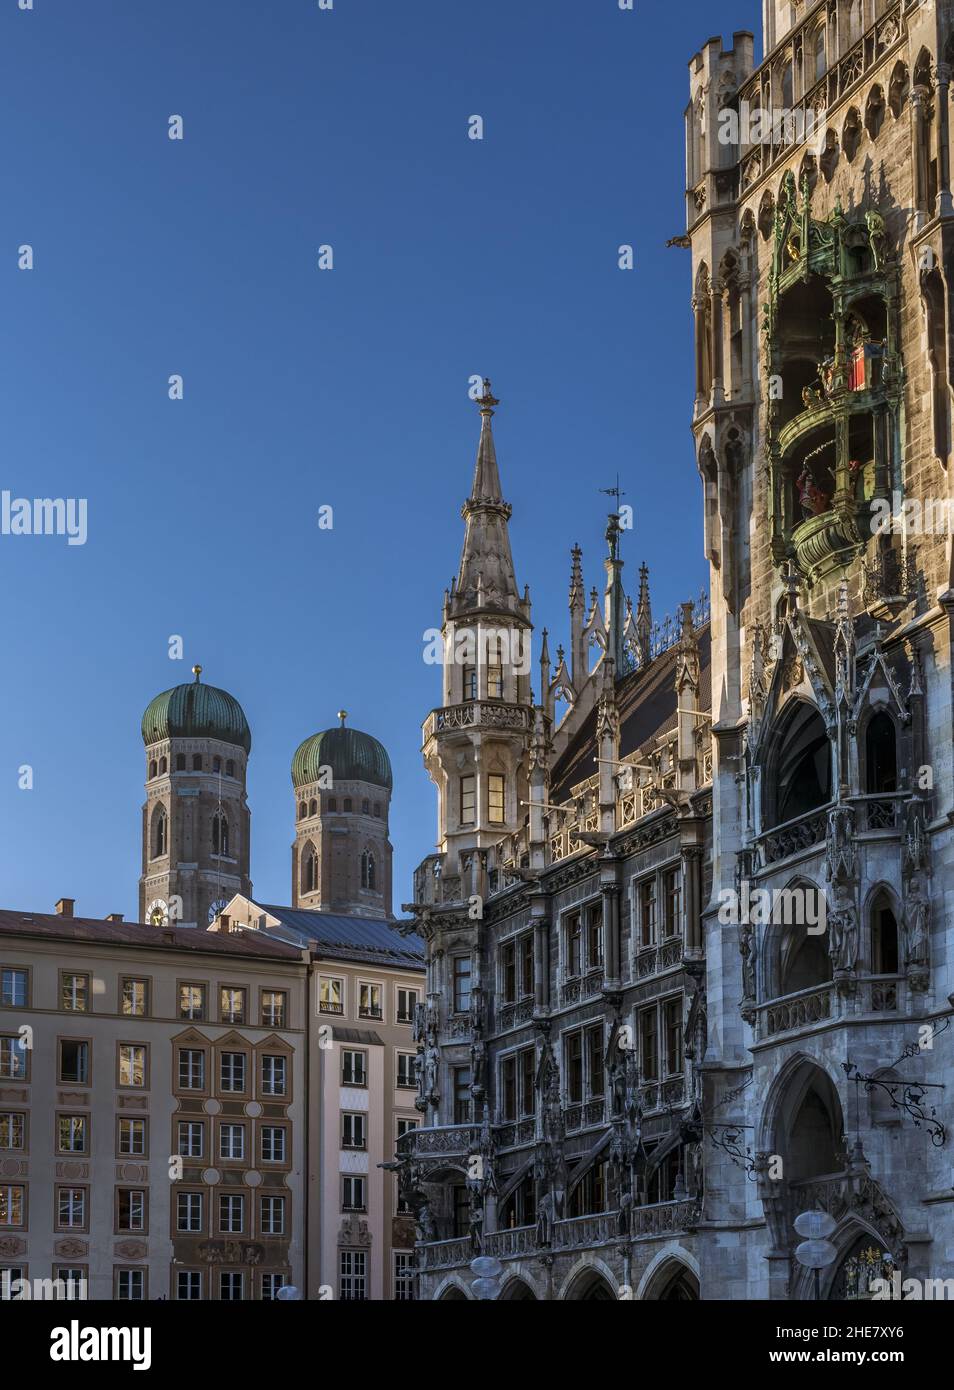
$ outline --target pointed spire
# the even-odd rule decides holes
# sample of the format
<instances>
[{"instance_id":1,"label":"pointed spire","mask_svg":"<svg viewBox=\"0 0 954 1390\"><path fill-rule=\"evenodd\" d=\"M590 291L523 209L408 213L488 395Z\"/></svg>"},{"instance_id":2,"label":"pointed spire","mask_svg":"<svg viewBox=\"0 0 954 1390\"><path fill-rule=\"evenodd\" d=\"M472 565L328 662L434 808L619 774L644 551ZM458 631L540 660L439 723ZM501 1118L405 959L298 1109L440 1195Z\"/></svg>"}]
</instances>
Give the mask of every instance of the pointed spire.
<instances>
[{"instance_id":1,"label":"pointed spire","mask_svg":"<svg viewBox=\"0 0 954 1390\"><path fill-rule=\"evenodd\" d=\"M640 581L636 620L637 639L643 665L647 664L651 659L652 633L653 627L650 596L648 568L644 562L640 568Z\"/></svg>"},{"instance_id":2,"label":"pointed spire","mask_svg":"<svg viewBox=\"0 0 954 1390\"><path fill-rule=\"evenodd\" d=\"M500 402L492 395L489 379L483 381L483 393L477 400L481 416L481 428L471 494L461 510L466 526L459 572L455 589L451 595L451 616L458 620L481 609L529 619L529 601L520 597L515 576L507 524L511 515L511 506L503 500L491 424L494 408Z\"/></svg>"}]
</instances>

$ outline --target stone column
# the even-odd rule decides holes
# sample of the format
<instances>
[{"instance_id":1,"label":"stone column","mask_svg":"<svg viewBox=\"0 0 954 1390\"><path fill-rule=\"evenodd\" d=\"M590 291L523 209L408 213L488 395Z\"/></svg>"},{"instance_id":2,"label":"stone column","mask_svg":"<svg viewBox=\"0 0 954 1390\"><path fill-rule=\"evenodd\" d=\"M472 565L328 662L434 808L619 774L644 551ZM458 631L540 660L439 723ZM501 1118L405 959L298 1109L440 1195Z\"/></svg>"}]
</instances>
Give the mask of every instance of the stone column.
<instances>
[{"instance_id":1,"label":"stone column","mask_svg":"<svg viewBox=\"0 0 954 1390\"><path fill-rule=\"evenodd\" d=\"M721 282L712 284L711 293L712 368L712 400L715 405L724 402L724 348L723 287Z\"/></svg>"},{"instance_id":2,"label":"stone column","mask_svg":"<svg viewBox=\"0 0 954 1390\"><path fill-rule=\"evenodd\" d=\"M937 68L937 85L939 190L938 195L937 214L943 217L954 214L954 207L950 187L949 100L948 94L951 75L951 68L945 63L938 63Z\"/></svg>"},{"instance_id":3,"label":"stone column","mask_svg":"<svg viewBox=\"0 0 954 1390\"><path fill-rule=\"evenodd\" d=\"M618 987L620 980L620 888L617 882L603 882L602 887L602 904L604 939L604 982L608 988Z\"/></svg>"}]
</instances>

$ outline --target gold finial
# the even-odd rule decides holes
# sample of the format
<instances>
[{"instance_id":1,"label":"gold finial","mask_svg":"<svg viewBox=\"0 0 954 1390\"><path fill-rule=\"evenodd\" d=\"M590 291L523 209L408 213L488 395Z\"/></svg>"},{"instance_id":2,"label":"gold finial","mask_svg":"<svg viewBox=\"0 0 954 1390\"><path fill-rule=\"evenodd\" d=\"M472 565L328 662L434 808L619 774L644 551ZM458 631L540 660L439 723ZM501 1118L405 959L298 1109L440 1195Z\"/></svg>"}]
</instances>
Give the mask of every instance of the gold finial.
<instances>
[{"instance_id":1,"label":"gold finial","mask_svg":"<svg viewBox=\"0 0 954 1390\"><path fill-rule=\"evenodd\" d=\"M490 378L483 378L483 395L477 398L477 404L480 406L482 415L493 415L493 407L498 406L499 402L492 394Z\"/></svg>"},{"instance_id":2,"label":"gold finial","mask_svg":"<svg viewBox=\"0 0 954 1390\"><path fill-rule=\"evenodd\" d=\"M347 711L342 709L337 712L337 716L341 723L341 727L345 727L345 721L347 717Z\"/></svg>"},{"instance_id":3,"label":"gold finial","mask_svg":"<svg viewBox=\"0 0 954 1390\"><path fill-rule=\"evenodd\" d=\"M198 683L203 669L201 665L195 664L192 669L195 679L196 683Z\"/></svg>"}]
</instances>

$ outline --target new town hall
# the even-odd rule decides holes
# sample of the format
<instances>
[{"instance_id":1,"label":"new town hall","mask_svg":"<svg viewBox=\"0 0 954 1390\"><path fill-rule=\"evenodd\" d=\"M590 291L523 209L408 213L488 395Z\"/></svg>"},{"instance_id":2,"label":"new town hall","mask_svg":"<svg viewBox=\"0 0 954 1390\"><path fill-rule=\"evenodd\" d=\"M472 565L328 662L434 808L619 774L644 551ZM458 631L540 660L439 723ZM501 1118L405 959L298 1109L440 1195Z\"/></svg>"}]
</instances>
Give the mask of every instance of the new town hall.
<instances>
[{"instance_id":1,"label":"new town hall","mask_svg":"<svg viewBox=\"0 0 954 1390\"><path fill-rule=\"evenodd\" d=\"M439 800L439 851L421 862L408 909L427 950L427 995L416 1024L421 1125L401 1140L396 1168L418 1226L419 1297L473 1298L472 1259L487 1256L499 1299L778 1299L811 1296L812 1273L795 1259L797 1215L818 1209L831 1216L830 1252L819 1277L822 1298L867 1297L871 1277L938 1278L954 1270L950 1095L954 1082L954 934L949 924L954 877L951 627L954 606L949 535L921 533L918 504L952 499L950 281L954 268L948 99L953 42L950 0L765 0L765 60L756 66L751 34L709 40L690 62L687 213L697 366L692 428L704 502L712 612L687 602L671 630L654 625L645 571L631 603L624 593L620 516L609 517L603 596L586 596L582 555L572 550L566 649L538 635L532 673L521 660L531 628L530 592L519 589L491 424L496 402L487 383L459 574L443 599L444 688L423 729L423 754ZM762 889L790 904L823 901L822 932L797 908L761 918L743 908ZM789 113L755 132L731 115L754 109ZM460 663L461 632L477 656Z\"/></svg>"}]
</instances>

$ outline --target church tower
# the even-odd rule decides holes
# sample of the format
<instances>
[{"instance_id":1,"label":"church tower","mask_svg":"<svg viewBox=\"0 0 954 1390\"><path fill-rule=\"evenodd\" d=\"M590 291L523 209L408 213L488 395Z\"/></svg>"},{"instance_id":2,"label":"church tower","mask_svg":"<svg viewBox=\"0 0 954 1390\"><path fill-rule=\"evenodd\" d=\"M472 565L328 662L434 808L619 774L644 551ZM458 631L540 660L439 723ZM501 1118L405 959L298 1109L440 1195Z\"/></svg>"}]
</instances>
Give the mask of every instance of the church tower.
<instances>
[{"instance_id":1,"label":"church tower","mask_svg":"<svg viewBox=\"0 0 954 1390\"><path fill-rule=\"evenodd\" d=\"M228 693L200 682L201 666L193 667L194 682L182 684L155 697L141 720L146 762L146 792L142 828L142 870L139 889L139 919L160 926L171 920L179 925L205 928L235 893L250 894L250 819L246 795L247 761L251 745L250 729L240 704Z\"/></svg>"},{"instance_id":2,"label":"church tower","mask_svg":"<svg viewBox=\"0 0 954 1390\"><path fill-rule=\"evenodd\" d=\"M442 706L431 713L423 726L424 763L438 790L438 851L444 856L442 872L451 881L471 864L477 874L479 865L469 851L482 850L523 826L528 812L528 763L533 714L530 684L531 632L529 589L519 596L507 528L512 508L502 497L491 422L497 402L486 379L479 400L481 427L472 490L462 509L465 532L459 572L444 600L442 629L443 685Z\"/></svg>"},{"instance_id":3,"label":"church tower","mask_svg":"<svg viewBox=\"0 0 954 1390\"><path fill-rule=\"evenodd\" d=\"M370 735L346 726L347 711L339 712L340 726L315 734L304 741L293 756L292 777L295 799L296 832L292 850L292 905L297 908L377 919L392 918L392 848L389 838L389 810L393 781L387 749Z\"/></svg>"}]
</instances>

